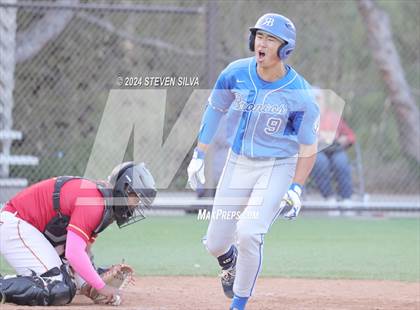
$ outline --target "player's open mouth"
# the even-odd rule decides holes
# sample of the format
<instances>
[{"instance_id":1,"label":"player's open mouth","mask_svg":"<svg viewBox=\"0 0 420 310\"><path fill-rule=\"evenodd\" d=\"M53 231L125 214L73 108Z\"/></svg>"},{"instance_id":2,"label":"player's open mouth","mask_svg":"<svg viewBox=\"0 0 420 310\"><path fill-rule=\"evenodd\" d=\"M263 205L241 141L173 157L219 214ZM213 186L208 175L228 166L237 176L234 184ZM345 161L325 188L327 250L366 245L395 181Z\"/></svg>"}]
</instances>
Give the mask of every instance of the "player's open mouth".
<instances>
[{"instance_id":1,"label":"player's open mouth","mask_svg":"<svg viewBox=\"0 0 420 310\"><path fill-rule=\"evenodd\" d=\"M264 58L266 54L264 53L266 52L258 51L257 55L257 59L258 61L262 61Z\"/></svg>"}]
</instances>

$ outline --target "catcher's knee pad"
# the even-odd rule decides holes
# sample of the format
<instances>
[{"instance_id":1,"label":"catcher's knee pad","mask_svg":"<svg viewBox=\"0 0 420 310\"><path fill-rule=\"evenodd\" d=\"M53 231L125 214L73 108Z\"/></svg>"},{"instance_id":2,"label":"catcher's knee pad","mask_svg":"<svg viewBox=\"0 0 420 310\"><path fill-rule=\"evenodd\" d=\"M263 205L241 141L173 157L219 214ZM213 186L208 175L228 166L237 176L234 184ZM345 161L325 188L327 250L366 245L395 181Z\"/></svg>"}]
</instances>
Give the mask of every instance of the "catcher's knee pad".
<instances>
[{"instance_id":1,"label":"catcher's knee pad","mask_svg":"<svg viewBox=\"0 0 420 310\"><path fill-rule=\"evenodd\" d=\"M71 289L66 283L59 281L53 281L52 283L48 284L49 298L48 306L49 305L63 305L67 304L71 302L74 296L75 295L71 293Z\"/></svg>"},{"instance_id":2,"label":"catcher's knee pad","mask_svg":"<svg viewBox=\"0 0 420 310\"><path fill-rule=\"evenodd\" d=\"M30 276L18 276L5 279L0 279L0 289L5 300L2 302L8 302L20 305L28 305L33 306L38 305L42 306L53 305L63 305L71 302L76 292L75 286L63 265L61 268L55 267L43 274L39 276L34 273ZM62 275L62 280L54 280L50 279L60 275Z\"/></svg>"},{"instance_id":3,"label":"catcher's knee pad","mask_svg":"<svg viewBox=\"0 0 420 310\"><path fill-rule=\"evenodd\" d=\"M62 305L70 303L74 297L76 293L76 285L72 280L67 270L67 266L63 264L60 268L56 267L53 268L41 275L42 278L45 282L48 292L48 305ZM53 279L60 275L62 276L62 281Z\"/></svg>"}]
</instances>

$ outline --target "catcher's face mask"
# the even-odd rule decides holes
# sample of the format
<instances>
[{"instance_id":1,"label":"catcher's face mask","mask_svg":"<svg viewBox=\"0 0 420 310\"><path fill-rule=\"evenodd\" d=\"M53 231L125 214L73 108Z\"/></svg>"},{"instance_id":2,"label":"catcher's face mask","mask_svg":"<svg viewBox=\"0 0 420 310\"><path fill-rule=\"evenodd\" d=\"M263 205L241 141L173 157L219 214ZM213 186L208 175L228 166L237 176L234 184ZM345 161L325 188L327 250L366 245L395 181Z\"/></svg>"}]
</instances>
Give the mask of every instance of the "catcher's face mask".
<instances>
[{"instance_id":1,"label":"catcher's face mask","mask_svg":"<svg viewBox=\"0 0 420 310\"><path fill-rule=\"evenodd\" d=\"M144 213L144 209L150 207L152 204L156 195L156 191L153 178L149 171L145 167L143 163L136 165L131 162L122 164L122 167L116 171L115 175L110 175L111 182L114 186L114 212L117 224L120 228L132 224L145 218ZM113 184L112 180L115 180Z\"/></svg>"},{"instance_id":2,"label":"catcher's face mask","mask_svg":"<svg viewBox=\"0 0 420 310\"><path fill-rule=\"evenodd\" d=\"M141 200L141 197L127 184L126 195L123 199L123 204L120 206L114 206L117 225L121 228L141 220L145 219L144 210L145 207Z\"/></svg>"}]
</instances>

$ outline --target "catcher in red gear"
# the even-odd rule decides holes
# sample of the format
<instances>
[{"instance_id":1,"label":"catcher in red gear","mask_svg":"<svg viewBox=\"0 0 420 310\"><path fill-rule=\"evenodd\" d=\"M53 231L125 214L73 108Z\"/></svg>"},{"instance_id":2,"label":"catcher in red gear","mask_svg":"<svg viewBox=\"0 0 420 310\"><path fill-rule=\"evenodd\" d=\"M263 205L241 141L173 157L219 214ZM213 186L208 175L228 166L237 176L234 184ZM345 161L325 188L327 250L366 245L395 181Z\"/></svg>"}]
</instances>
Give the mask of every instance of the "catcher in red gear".
<instances>
[{"instance_id":1,"label":"catcher in red gear","mask_svg":"<svg viewBox=\"0 0 420 310\"><path fill-rule=\"evenodd\" d=\"M6 203L0 214L0 252L8 263L16 270L17 276L0 277L0 290L1 302L8 302L23 305L61 305L70 303L78 289L97 302L111 303L117 305L122 302L121 291L128 283L132 282L134 273L131 267L124 265L116 265L100 276L90 260L88 252L97 235L115 221L120 228L144 219L143 208L151 206L156 195L155 183L152 176L143 163L126 162L115 167L106 181L99 181L76 177L63 176L42 181L33 185L19 193Z\"/></svg>"}]
</instances>

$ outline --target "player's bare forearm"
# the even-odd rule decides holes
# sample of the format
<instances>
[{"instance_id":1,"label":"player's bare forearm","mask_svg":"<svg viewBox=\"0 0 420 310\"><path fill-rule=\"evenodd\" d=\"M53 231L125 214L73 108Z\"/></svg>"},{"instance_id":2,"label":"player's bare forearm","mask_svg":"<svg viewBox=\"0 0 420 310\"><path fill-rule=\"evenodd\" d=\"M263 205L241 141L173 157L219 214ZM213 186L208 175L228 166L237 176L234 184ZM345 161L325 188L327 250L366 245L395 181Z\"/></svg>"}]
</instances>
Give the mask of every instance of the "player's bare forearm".
<instances>
[{"instance_id":1,"label":"player's bare forearm","mask_svg":"<svg viewBox=\"0 0 420 310\"><path fill-rule=\"evenodd\" d=\"M310 145L300 145L299 156L293 181L293 183L297 183L303 185L304 185L315 163L317 151L317 143Z\"/></svg>"}]
</instances>

